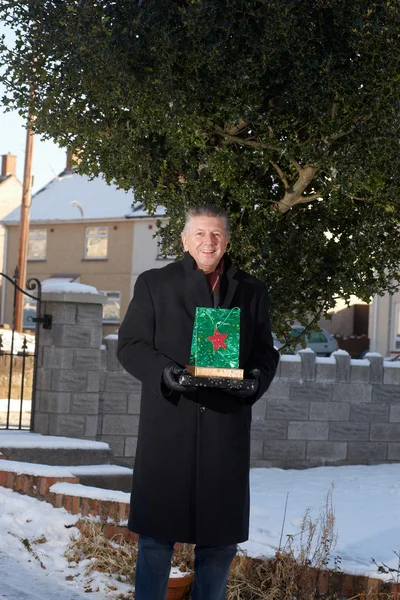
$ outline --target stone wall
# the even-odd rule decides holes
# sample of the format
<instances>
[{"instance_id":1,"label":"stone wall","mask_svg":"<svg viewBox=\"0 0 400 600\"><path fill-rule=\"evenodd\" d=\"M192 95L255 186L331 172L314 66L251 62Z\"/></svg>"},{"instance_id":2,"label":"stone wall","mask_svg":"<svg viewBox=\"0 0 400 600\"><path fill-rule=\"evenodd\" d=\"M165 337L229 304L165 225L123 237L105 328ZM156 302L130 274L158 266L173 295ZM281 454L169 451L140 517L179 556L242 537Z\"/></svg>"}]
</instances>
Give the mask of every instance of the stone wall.
<instances>
[{"instance_id":1,"label":"stone wall","mask_svg":"<svg viewBox=\"0 0 400 600\"><path fill-rule=\"evenodd\" d=\"M141 383L123 369L117 359L116 354L118 340L116 335L110 335L105 338L102 348L102 369L100 382L99 405L99 419L97 440L107 442L113 450L115 456L119 463L128 466L132 466L136 450L140 408Z\"/></svg>"},{"instance_id":2,"label":"stone wall","mask_svg":"<svg viewBox=\"0 0 400 600\"><path fill-rule=\"evenodd\" d=\"M340 351L329 358L316 358L312 351L304 350L296 356L282 356L275 379L269 390L254 406L252 432L252 466L291 468L304 468L324 465L369 464L400 461L400 363L384 361L382 356L370 353L365 360L353 360L345 351Z\"/></svg>"},{"instance_id":3,"label":"stone wall","mask_svg":"<svg viewBox=\"0 0 400 600\"><path fill-rule=\"evenodd\" d=\"M316 358L312 351L305 350L294 356L283 356L270 389L254 406L252 433L252 465L263 467L300 468L324 465L365 464L400 461L400 363L384 361L381 355L371 354L364 360L352 360L346 352L340 351L330 358ZM101 296L77 294L44 294L45 312L53 315L53 328L41 331L34 430L39 433L101 440L110 443L117 463L132 467L136 448L140 408L140 383L123 370L116 357L117 335L111 335L102 340L101 325Z\"/></svg>"}]
</instances>

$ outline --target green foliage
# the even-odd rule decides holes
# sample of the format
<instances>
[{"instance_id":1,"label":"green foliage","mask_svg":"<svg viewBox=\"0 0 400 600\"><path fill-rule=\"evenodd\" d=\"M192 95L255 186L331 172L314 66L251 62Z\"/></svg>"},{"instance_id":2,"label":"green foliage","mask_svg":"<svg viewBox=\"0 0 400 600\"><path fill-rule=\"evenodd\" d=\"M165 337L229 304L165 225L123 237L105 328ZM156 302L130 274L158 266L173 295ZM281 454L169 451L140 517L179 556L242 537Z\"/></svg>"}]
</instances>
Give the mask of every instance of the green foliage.
<instances>
[{"instance_id":1,"label":"green foliage","mask_svg":"<svg viewBox=\"0 0 400 600\"><path fill-rule=\"evenodd\" d=\"M2 0L0 16L16 30L16 43L11 52L0 46L9 106L36 115L35 129L64 147L82 148L81 172L95 176L102 173L107 181L135 191L135 201L143 201L149 210L164 204L170 219L163 231L166 248L176 244L186 206L210 200L227 208L232 218L232 258L269 284L274 328L281 335L293 319L304 323L332 307L338 295L348 299L352 293L367 301L373 293L392 292L400 270L399 192L400 182L399 126L400 96L400 0L144 0Z\"/></svg>"}]
</instances>

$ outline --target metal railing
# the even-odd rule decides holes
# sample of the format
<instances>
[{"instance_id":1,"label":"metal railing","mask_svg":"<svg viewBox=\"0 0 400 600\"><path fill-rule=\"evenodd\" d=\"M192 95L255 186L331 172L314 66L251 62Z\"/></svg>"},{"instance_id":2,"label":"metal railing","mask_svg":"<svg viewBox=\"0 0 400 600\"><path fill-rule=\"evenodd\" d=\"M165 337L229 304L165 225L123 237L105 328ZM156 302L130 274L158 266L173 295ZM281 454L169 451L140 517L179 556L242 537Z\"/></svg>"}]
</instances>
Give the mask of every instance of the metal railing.
<instances>
[{"instance_id":1,"label":"metal railing","mask_svg":"<svg viewBox=\"0 0 400 600\"><path fill-rule=\"evenodd\" d=\"M13 279L2 272L3 286L6 279L13 287L13 312L12 327L9 331L7 346L4 338L6 333L0 334L0 389L7 391L6 399L0 397L3 404L0 408L0 429L33 429L33 423L35 406L39 340L40 332L40 325L47 329L51 328L51 316L41 314L41 282L35 278L28 279L26 286L27 290L22 289L18 284L19 275L16 268ZM28 334L21 334L15 331L15 320L17 297L18 292L22 293L24 297L34 303L34 315L29 315L26 320L34 325L33 349L29 349L28 340ZM26 407L30 405L30 415L29 419L24 418L24 414L29 412Z\"/></svg>"}]
</instances>

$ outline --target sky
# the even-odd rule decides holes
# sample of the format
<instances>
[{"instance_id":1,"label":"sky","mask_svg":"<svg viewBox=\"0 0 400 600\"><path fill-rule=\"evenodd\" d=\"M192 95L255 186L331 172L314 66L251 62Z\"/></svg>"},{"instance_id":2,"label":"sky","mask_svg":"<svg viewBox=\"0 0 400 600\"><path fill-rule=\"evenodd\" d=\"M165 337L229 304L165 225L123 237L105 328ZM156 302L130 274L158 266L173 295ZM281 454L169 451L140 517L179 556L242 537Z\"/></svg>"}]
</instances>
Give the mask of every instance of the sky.
<instances>
[{"instance_id":1,"label":"sky","mask_svg":"<svg viewBox=\"0 0 400 600\"><path fill-rule=\"evenodd\" d=\"M64 169L66 162L66 150L60 148L51 141L45 141L36 136L34 141L32 174L33 178L33 194L40 189ZM6 113L2 103L0 102L0 155L10 153L16 155L17 159L17 177L22 183L23 177L26 136L25 120L15 111ZM0 35L5 34L7 43L11 48L13 44L13 35L12 31L0 22ZM0 101L3 96L5 92L4 85L0 84Z\"/></svg>"}]
</instances>

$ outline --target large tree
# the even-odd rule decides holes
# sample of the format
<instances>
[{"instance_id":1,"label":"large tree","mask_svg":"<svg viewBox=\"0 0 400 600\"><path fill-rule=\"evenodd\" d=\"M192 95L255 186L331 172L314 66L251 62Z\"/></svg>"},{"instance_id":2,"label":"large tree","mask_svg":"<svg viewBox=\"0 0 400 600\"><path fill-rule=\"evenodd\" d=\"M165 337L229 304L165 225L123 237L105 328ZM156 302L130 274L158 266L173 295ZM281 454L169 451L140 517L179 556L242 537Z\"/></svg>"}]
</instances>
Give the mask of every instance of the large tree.
<instances>
[{"instance_id":1,"label":"large tree","mask_svg":"<svg viewBox=\"0 0 400 600\"><path fill-rule=\"evenodd\" d=\"M347 299L353 294L367 301L373 293L392 292L400 270L400 163L399 140L400 84L400 0L1 0L0 16L16 30L16 45L10 51L1 47L9 107L35 115L35 130L62 145L81 149L80 172L104 177L125 189L134 189L136 201L143 201L150 210L158 204L165 205L170 221L163 234L168 245L178 238L185 207L206 200L225 206L232 216L232 255L236 262L269 283L274 327L280 334L291 320L304 321L331 308L339 295Z\"/></svg>"}]
</instances>

